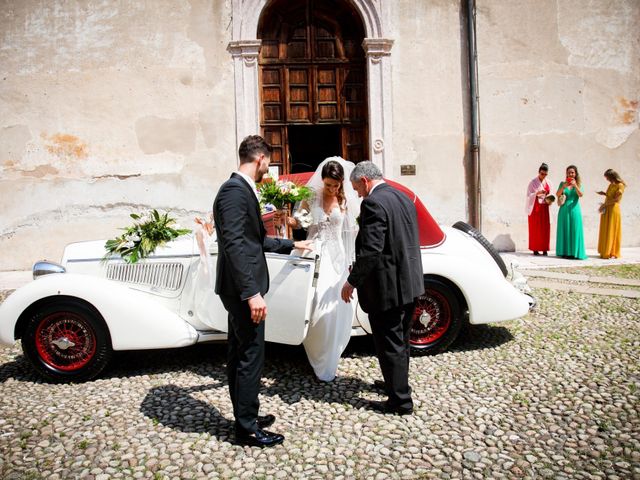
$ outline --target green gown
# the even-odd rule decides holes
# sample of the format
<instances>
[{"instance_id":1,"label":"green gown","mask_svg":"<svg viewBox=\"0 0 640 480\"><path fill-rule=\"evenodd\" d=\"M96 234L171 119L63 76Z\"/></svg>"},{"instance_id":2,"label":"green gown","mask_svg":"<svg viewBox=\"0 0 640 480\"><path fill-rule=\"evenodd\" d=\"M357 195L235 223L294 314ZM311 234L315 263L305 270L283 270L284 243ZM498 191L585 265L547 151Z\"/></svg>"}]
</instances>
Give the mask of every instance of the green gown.
<instances>
[{"instance_id":1,"label":"green gown","mask_svg":"<svg viewBox=\"0 0 640 480\"><path fill-rule=\"evenodd\" d=\"M572 188L564 188L563 192L566 197L566 202L559 208L557 223L556 256L564 256L573 257L577 259L584 259L588 258L585 251L583 227L580 203L576 188L580 188L581 193L584 189L577 187ZM565 183L562 182L559 188Z\"/></svg>"}]
</instances>

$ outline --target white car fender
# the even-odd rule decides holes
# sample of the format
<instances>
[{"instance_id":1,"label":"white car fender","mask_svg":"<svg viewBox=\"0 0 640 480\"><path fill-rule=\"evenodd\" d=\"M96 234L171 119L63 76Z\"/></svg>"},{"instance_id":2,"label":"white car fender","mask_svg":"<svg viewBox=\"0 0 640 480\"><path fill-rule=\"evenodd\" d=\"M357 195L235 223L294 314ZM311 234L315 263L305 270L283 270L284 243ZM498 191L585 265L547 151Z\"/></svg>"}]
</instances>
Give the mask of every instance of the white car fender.
<instances>
[{"instance_id":1,"label":"white car fender","mask_svg":"<svg viewBox=\"0 0 640 480\"><path fill-rule=\"evenodd\" d=\"M93 306L101 315L107 324L114 350L132 350L182 347L196 343L198 336L197 331L177 314L158 301L157 297L124 286L112 281L88 275L65 273L45 275L16 290L0 306L0 341L6 344L13 344L15 325L21 314L33 303L44 298L64 295L84 300Z\"/></svg>"},{"instance_id":2,"label":"white car fender","mask_svg":"<svg viewBox=\"0 0 640 480\"><path fill-rule=\"evenodd\" d=\"M423 255L423 267L426 275L433 275L442 277L449 280L459 288L469 307L469 323L474 324L481 324L505 321L523 317L529 310L529 298L519 291L495 269L488 269L480 264L476 265L467 258L438 254Z\"/></svg>"}]
</instances>

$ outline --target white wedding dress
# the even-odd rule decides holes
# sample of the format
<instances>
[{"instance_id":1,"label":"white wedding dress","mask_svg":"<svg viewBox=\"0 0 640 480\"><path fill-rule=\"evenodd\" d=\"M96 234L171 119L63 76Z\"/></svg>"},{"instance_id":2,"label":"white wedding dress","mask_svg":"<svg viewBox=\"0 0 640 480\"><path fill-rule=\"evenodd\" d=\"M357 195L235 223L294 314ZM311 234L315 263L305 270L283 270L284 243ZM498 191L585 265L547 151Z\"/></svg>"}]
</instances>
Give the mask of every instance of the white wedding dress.
<instances>
[{"instance_id":1,"label":"white wedding dress","mask_svg":"<svg viewBox=\"0 0 640 480\"><path fill-rule=\"evenodd\" d=\"M346 214L337 206L328 214L318 205L311 208L313 223L309 226L307 240L319 240L321 259L317 287L313 301L311 318L308 333L303 343L310 363L318 379L329 382L335 378L339 359L349 341L356 302L346 303L341 299L341 290L348 276L348 266L351 262L348 258L349 247L345 250L343 231Z\"/></svg>"}]
</instances>

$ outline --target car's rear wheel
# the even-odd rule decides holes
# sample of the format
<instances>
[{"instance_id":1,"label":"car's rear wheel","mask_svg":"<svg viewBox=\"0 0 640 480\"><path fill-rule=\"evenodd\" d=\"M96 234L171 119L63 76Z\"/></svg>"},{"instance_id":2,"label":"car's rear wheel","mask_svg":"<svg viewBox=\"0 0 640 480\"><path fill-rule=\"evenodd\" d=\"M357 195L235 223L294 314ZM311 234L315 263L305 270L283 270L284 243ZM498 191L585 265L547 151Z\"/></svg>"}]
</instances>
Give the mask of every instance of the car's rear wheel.
<instances>
[{"instance_id":1,"label":"car's rear wheel","mask_svg":"<svg viewBox=\"0 0 640 480\"><path fill-rule=\"evenodd\" d=\"M425 277L424 283L425 287L425 293L419 297L416 303L410 335L410 345L412 354L435 354L446 350L455 340L460 332L464 321L459 301L451 287L440 280Z\"/></svg>"},{"instance_id":2,"label":"car's rear wheel","mask_svg":"<svg viewBox=\"0 0 640 480\"><path fill-rule=\"evenodd\" d=\"M109 334L103 319L90 306L72 299L43 305L28 319L22 338L22 347L24 353L39 374L52 381L82 381L94 378L105 368L112 354Z\"/></svg>"}]
</instances>

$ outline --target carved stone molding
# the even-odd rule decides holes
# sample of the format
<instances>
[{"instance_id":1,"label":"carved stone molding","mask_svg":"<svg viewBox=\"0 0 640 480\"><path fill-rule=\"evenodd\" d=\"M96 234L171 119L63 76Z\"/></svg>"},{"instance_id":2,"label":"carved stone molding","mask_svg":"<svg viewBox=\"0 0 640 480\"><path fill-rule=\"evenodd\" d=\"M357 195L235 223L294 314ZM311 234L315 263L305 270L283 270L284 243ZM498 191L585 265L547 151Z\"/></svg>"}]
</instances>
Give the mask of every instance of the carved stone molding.
<instances>
[{"instance_id":1,"label":"carved stone molding","mask_svg":"<svg viewBox=\"0 0 640 480\"><path fill-rule=\"evenodd\" d=\"M231 53L232 57L241 57L247 66L253 66L257 62L261 44L260 40L243 40L239 41L231 41L226 49Z\"/></svg>"},{"instance_id":2,"label":"carved stone molding","mask_svg":"<svg viewBox=\"0 0 640 480\"><path fill-rule=\"evenodd\" d=\"M236 145L246 136L259 133L259 115L258 58L261 40L249 40L233 41L229 43L228 50L231 54L234 64L235 105L236 113Z\"/></svg>"},{"instance_id":3,"label":"carved stone molding","mask_svg":"<svg viewBox=\"0 0 640 480\"><path fill-rule=\"evenodd\" d=\"M368 58L375 63L380 63L382 56L390 56L392 47L395 41L391 39L379 38L366 38L363 42L363 48Z\"/></svg>"},{"instance_id":4,"label":"carved stone molding","mask_svg":"<svg viewBox=\"0 0 640 480\"><path fill-rule=\"evenodd\" d=\"M375 139L372 143L370 153L370 159L380 167L385 174L390 175L393 170L392 155L392 119L391 68L391 51L394 43L393 39L379 38L365 38L363 42L363 48L367 57L368 77L368 95L370 138Z\"/></svg>"},{"instance_id":5,"label":"carved stone molding","mask_svg":"<svg viewBox=\"0 0 640 480\"><path fill-rule=\"evenodd\" d=\"M257 35L257 28L261 13L269 0L232 0L232 37L233 41L245 39L255 39ZM390 12L391 4L391 0L350 0L359 13L363 21L365 29L365 35L370 38L382 38L388 30L388 24L391 17Z\"/></svg>"},{"instance_id":6,"label":"carved stone molding","mask_svg":"<svg viewBox=\"0 0 640 480\"><path fill-rule=\"evenodd\" d=\"M369 138L373 139L369 147L369 159L378 165L385 174L389 175L393 172L392 153L392 119L391 68L391 52L394 41L383 36L389 31L393 2L389 0L349 0L360 14L365 30L363 45L367 58L367 75L369 118ZM258 57L261 43L257 36L258 23L262 12L269 0L232 0L232 40L227 47L234 61L234 70L237 144L248 134L260 133L260 97L258 85Z\"/></svg>"}]
</instances>

